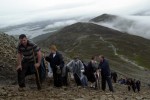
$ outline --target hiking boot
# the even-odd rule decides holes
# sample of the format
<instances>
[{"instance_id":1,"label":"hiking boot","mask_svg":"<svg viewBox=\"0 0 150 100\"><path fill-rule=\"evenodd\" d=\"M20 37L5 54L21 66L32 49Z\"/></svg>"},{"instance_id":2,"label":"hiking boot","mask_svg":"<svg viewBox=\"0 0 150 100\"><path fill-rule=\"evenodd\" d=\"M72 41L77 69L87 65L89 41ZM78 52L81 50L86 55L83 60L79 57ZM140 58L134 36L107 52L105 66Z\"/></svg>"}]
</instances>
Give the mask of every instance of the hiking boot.
<instances>
[{"instance_id":1,"label":"hiking boot","mask_svg":"<svg viewBox=\"0 0 150 100\"><path fill-rule=\"evenodd\" d=\"M38 86L37 89L40 90L41 90L41 86Z\"/></svg>"},{"instance_id":2,"label":"hiking boot","mask_svg":"<svg viewBox=\"0 0 150 100\"><path fill-rule=\"evenodd\" d=\"M19 87L18 90L19 91L21 92L26 91L25 87Z\"/></svg>"}]
</instances>

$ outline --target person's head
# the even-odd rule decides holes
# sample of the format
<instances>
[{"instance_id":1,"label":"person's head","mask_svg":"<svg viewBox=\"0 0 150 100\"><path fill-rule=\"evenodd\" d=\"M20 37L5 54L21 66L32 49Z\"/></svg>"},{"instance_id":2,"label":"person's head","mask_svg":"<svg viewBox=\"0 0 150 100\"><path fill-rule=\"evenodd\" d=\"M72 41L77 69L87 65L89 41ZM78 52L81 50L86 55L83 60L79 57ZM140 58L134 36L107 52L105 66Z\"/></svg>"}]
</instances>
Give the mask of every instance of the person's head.
<instances>
[{"instance_id":1,"label":"person's head","mask_svg":"<svg viewBox=\"0 0 150 100\"><path fill-rule=\"evenodd\" d=\"M104 58L103 54L102 56L101 54L99 57L100 62L103 62Z\"/></svg>"},{"instance_id":2,"label":"person's head","mask_svg":"<svg viewBox=\"0 0 150 100\"><path fill-rule=\"evenodd\" d=\"M73 60L74 59L76 62L79 58L79 57L78 55L74 56Z\"/></svg>"},{"instance_id":3,"label":"person's head","mask_svg":"<svg viewBox=\"0 0 150 100\"><path fill-rule=\"evenodd\" d=\"M51 45L50 48L51 53L56 53L57 49L55 45Z\"/></svg>"},{"instance_id":4,"label":"person's head","mask_svg":"<svg viewBox=\"0 0 150 100\"><path fill-rule=\"evenodd\" d=\"M27 45L28 40L25 34L22 34L19 36L19 40L22 45L25 46Z\"/></svg>"},{"instance_id":5,"label":"person's head","mask_svg":"<svg viewBox=\"0 0 150 100\"><path fill-rule=\"evenodd\" d=\"M96 56L92 56L91 59L92 60L96 60Z\"/></svg>"}]
</instances>

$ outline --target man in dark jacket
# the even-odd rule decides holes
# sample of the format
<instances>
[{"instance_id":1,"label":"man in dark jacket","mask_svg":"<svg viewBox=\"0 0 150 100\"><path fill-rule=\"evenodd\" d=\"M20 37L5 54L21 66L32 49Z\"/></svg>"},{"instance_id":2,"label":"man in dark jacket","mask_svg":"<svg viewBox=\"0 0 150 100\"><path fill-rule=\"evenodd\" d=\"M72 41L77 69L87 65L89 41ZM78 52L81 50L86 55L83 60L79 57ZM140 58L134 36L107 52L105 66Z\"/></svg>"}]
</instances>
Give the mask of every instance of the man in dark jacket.
<instances>
[{"instance_id":1,"label":"man in dark jacket","mask_svg":"<svg viewBox=\"0 0 150 100\"><path fill-rule=\"evenodd\" d=\"M100 61L99 68L101 71L102 85L102 90L105 91L106 87L106 81L108 83L109 89L111 92L114 92L111 80L110 70L108 62L104 57L105 56L100 55L99 57Z\"/></svg>"},{"instance_id":2,"label":"man in dark jacket","mask_svg":"<svg viewBox=\"0 0 150 100\"><path fill-rule=\"evenodd\" d=\"M61 78L62 72L62 68L64 67L64 63L62 55L58 52L56 46L54 45L53 44L50 48L50 52L51 52L49 56L45 57L46 61L50 62L50 66L51 66L53 72L54 86L57 87L61 87L62 85L62 76Z\"/></svg>"}]
</instances>

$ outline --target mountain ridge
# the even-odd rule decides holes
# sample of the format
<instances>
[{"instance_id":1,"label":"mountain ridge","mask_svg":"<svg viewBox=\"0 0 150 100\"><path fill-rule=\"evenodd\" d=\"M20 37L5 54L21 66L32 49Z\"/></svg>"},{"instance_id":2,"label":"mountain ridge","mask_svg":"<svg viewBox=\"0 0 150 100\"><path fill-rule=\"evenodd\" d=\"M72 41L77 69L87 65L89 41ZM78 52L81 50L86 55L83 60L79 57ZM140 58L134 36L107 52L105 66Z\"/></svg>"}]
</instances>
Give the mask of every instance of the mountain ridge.
<instances>
[{"instance_id":1,"label":"mountain ridge","mask_svg":"<svg viewBox=\"0 0 150 100\"><path fill-rule=\"evenodd\" d=\"M135 78L144 80L146 82L150 76L149 73L146 77L145 74L145 69L146 71L148 67L149 68L150 63L149 62L149 58L150 40L142 38L142 37L132 35L125 33L120 32L106 27L91 23L83 23L79 22L66 27L53 34L46 39L47 40L37 42L42 48L46 48L50 46L50 44L56 44L59 50L63 51L68 57L73 58L73 56L78 55L79 55L82 60L89 61L89 60L93 55L97 55L102 54L110 61L110 66L111 66L113 70L117 71L122 74L129 77L135 77ZM113 48L114 47L117 53L116 55ZM142 56L145 55L144 57ZM138 74L141 73L140 75Z\"/></svg>"}]
</instances>

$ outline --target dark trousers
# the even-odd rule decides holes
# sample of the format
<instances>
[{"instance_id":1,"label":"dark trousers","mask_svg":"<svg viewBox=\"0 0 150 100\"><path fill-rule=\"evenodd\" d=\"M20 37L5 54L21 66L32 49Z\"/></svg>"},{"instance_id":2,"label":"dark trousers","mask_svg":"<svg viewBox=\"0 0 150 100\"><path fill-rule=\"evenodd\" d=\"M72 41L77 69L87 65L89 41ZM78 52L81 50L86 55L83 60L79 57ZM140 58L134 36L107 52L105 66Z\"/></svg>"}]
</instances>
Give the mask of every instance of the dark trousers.
<instances>
[{"instance_id":1,"label":"dark trousers","mask_svg":"<svg viewBox=\"0 0 150 100\"><path fill-rule=\"evenodd\" d=\"M130 85L128 85L128 91L132 90L131 89Z\"/></svg>"},{"instance_id":2,"label":"dark trousers","mask_svg":"<svg viewBox=\"0 0 150 100\"><path fill-rule=\"evenodd\" d=\"M136 91L136 87L134 83L132 86L132 90L135 92Z\"/></svg>"},{"instance_id":3,"label":"dark trousers","mask_svg":"<svg viewBox=\"0 0 150 100\"><path fill-rule=\"evenodd\" d=\"M105 91L106 87L106 81L109 87L109 90L113 92L114 91L113 88L111 80L111 77L103 76L102 77L102 90Z\"/></svg>"},{"instance_id":4,"label":"dark trousers","mask_svg":"<svg viewBox=\"0 0 150 100\"><path fill-rule=\"evenodd\" d=\"M56 87L61 87L62 85L62 79L61 74L57 74L56 71L53 71L53 75L54 85Z\"/></svg>"},{"instance_id":5,"label":"dark trousers","mask_svg":"<svg viewBox=\"0 0 150 100\"><path fill-rule=\"evenodd\" d=\"M74 78L77 85L77 86L81 86L81 81L78 75L76 74L74 74Z\"/></svg>"},{"instance_id":6,"label":"dark trousers","mask_svg":"<svg viewBox=\"0 0 150 100\"><path fill-rule=\"evenodd\" d=\"M17 72L18 72L18 81L19 87L22 87L20 88L25 87L25 78L28 74L29 75L35 74L36 78L36 83L38 88L40 88L40 85L38 80L38 76L35 69L34 64L35 63L29 63L23 62L22 65L22 70L19 69Z\"/></svg>"},{"instance_id":7,"label":"dark trousers","mask_svg":"<svg viewBox=\"0 0 150 100\"><path fill-rule=\"evenodd\" d=\"M115 83L117 82L117 77L113 77L114 84Z\"/></svg>"},{"instance_id":8,"label":"dark trousers","mask_svg":"<svg viewBox=\"0 0 150 100\"><path fill-rule=\"evenodd\" d=\"M63 75L62 78L62 85L64 86L68 86L68 69L66 67L65 71L66 70L64 77Z\"/></svg>"},{"instance_id":9,"label":"dark trousers","mask_svg":"<svg viewBox=\"0 0 150 100\"><path fill-rule=\"evenodd\" d=\"M140 85L135 86L137 87L138 93L140 90Z\"/></svg>"}]
</instances>

